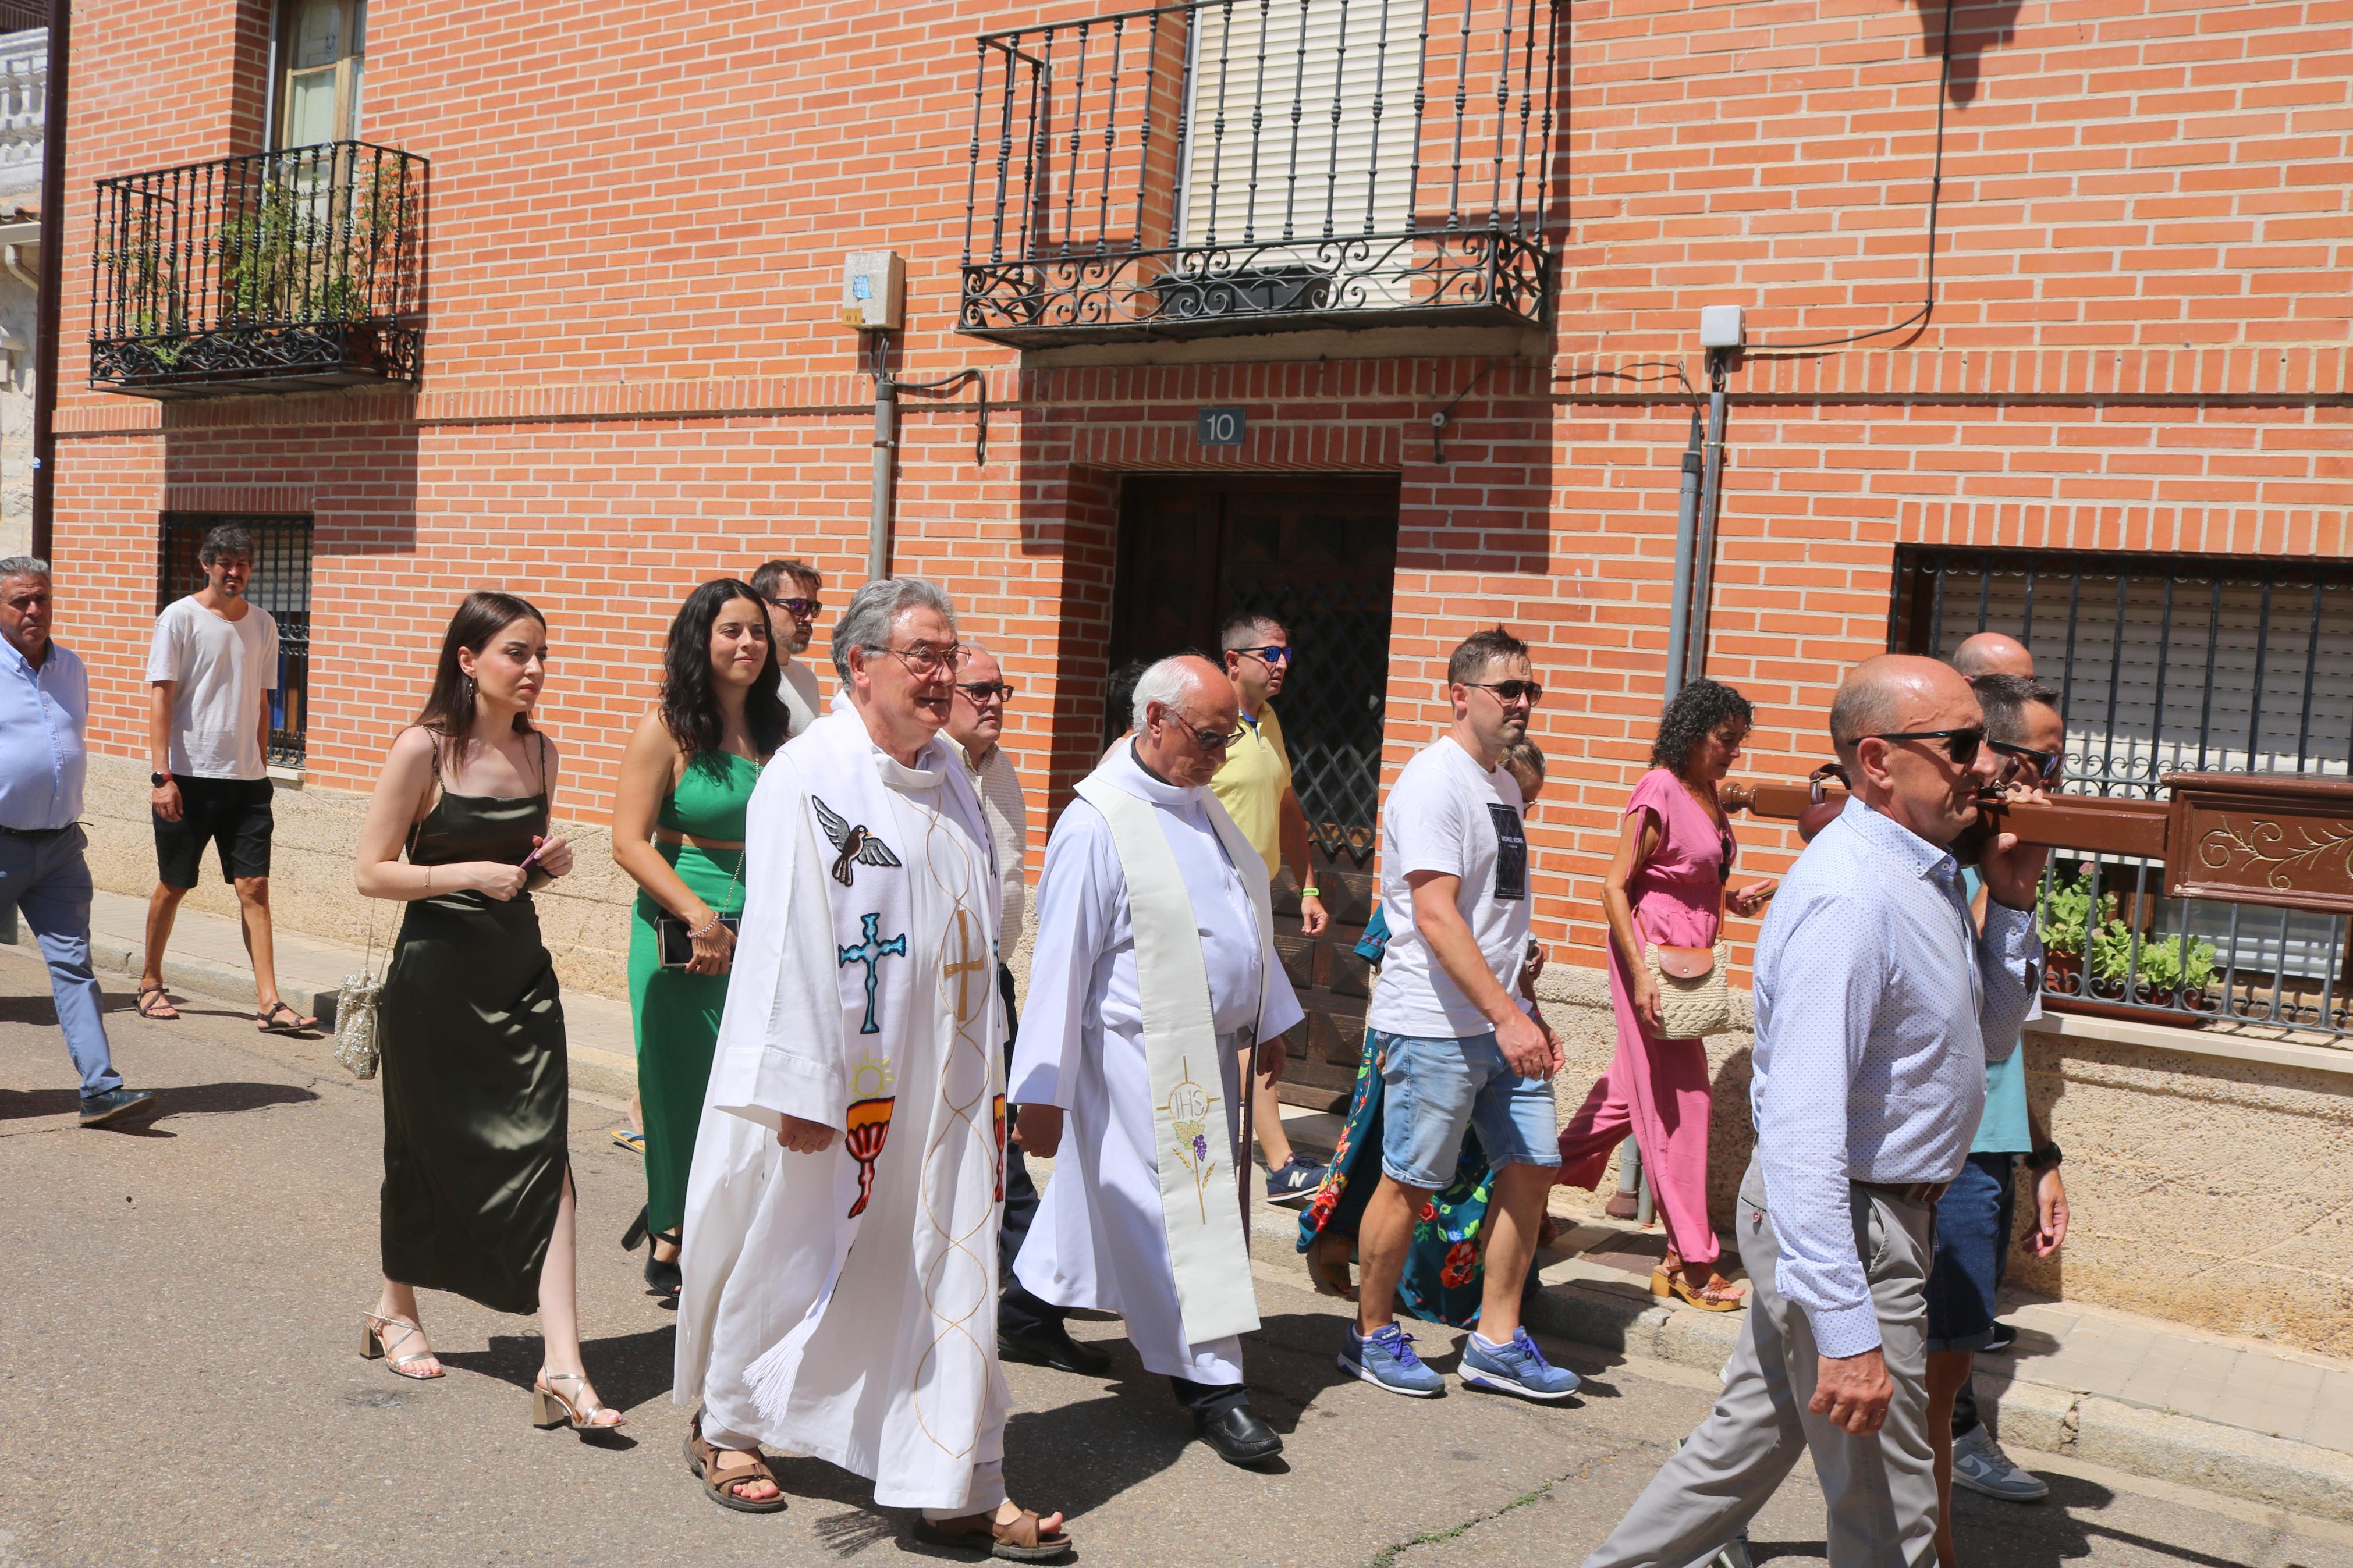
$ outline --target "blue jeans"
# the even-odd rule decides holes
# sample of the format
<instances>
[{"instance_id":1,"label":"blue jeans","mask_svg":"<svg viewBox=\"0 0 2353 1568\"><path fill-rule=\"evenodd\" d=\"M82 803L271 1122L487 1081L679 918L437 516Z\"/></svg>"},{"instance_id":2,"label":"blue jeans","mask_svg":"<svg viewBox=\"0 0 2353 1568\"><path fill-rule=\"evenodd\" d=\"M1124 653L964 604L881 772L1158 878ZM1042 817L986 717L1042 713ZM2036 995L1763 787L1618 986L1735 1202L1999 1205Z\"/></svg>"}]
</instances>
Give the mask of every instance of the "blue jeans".
<instances>
[{"instance_id":1,"label":"blue jeans","mask_svg":"<svg viewBox=\"0 0 2353 1568\"><path fill-rule=\"evenodd\" d=\"M1368 1045L1381 1062L1385 1100L1382 1152L1383 1173L1400 1184L1429 1192L1443 1188L1454 1175L1466 1129L1475 1126L1491 1165L1558 1166L1556 1111L1551 1087L1545 1079L1523 1078L1507 1064L1493 1033L1460 1038L1431 1038L1395 1036L1368 1029Z\"/></svg>"},{"instance_id":2,"label":"blue jeans","mask_svg":"<svg viewBox=\"0 0 2353 1568\"><path fill-rule=\"evenodd\" d=\"M86 1098L122 1088L122 1079L113 1069L102 1017L102 997L90 961L90 921L94 885L84 860L86 837L79 826L53 837L34 840L0 834L0 906L15 906L37 938L47 964L57 1014Z\"/></svg>"},{"instance_id":3,"label":"blue jeans","mask_svg":"<svg viewBox=\"0 0 2353 1568\"><path fill-rule=\"evenodd\" d=\"M2004 1269L2012 1221L2015 1154L1972 1153L1942 1196L1936 1208L1933 1265L1926 1285L1927 1349L1933 1352L1976 1352L1993 1338L1997 1289Z\"/></svg>"}]
</instances>

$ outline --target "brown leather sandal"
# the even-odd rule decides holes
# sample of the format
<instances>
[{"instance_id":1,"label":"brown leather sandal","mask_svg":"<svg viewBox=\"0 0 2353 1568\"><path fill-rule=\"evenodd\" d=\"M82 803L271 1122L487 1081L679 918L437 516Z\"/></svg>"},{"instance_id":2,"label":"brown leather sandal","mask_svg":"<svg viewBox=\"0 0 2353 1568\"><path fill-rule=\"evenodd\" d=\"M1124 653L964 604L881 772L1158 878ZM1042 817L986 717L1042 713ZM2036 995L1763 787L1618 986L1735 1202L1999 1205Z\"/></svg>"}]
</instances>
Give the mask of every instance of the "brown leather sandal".
<instances>
[{"instance_id":1,"label":"brown leather sandal","mask_svg":"<svg viewBox=\"0 0 2353 1568\"><path fill-rule=\"evenodd\" d=\"M1014 1521L999 1524L989 1512L937 1521L919 1520L914 1530L918 1542L969 1550L987 1549L993 1557L1019 1562L1047 1562L1071 1552L1074 1543L1066 1531L1050 1537L1040 1537L1041 1515L1025 1508Z\"/></svg>"},{"instance_id":2,"label":"brown leather sandal","mask_svg":"<svg viewBox=\"0 0 2353 1568\"><path fill-rule=\"evenodd\" d=\"M1672 1271L1662 1268L1653 1270L1650 1283L1652 1295L1661 1300L1679 1300L1701 1310L1717 1312L1740 1310L1746 1303L1744 1287L1713 1273L1705 1285L1695 1291L1687 1282L1678 1268Z\"/></svg>"},{"instance_id":3,"label":"brown leather sandal","mask_svg":"<svg viewBox=\"0 0 2353 1568\"><path fill-rule=\"evenodd\" d=\"M751 1513L771 1513L784 1510L788 1503L779 1483L758 1449L750 1450L754 1462L749 1466L721 1470L715 1460L723 1451L701 1436L699 1414L691 1425L684 1447L690 1470L702 1482L705 1495L723 1508ZM740 1484L763 1480L778 1489L772 1498L755 1500L743 1497L733 1489Z\"/></svg>"}]
</instances>

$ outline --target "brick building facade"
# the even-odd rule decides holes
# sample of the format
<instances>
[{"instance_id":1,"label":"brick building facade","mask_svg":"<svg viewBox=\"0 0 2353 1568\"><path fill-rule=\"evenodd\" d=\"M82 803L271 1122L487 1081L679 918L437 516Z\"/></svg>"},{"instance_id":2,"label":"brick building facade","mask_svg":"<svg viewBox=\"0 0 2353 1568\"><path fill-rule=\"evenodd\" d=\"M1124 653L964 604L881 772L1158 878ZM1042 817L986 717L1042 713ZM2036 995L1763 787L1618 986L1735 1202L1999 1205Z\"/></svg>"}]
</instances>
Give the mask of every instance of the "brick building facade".
<instances>
[{"instance_id":1,"label":"brick building facade","mask_svg":"<svg viewBox=\"0 0 2353 1568\"><path fill-rule=\"evenodd\" d=\"M1382 121L1305 183L1369 159L1364 226L1420 223L1448 153L1518 194L1445 199L1475 229L1502 206L1542 215L1543 298L1518 310L1423 312L1314 296L1233 336L1071 331L1018 345L958 330L969 234L1004 237L997 185L1042 155L1064 160L1014 216L1083 238L1074 191L1184 244L1222 197L1199 190L1207 89L1161 71L1148 113L1193 112L1192 163L1144 148L1129 177L1092 140L1122 112L1090 98L1113 29L1057 30L1064 118L1009 135L1029 69L976 37L1098 16L1088 5L896 6L369 5L353 138L430 162L413 268L421 375L317 391L158 398L91 388L85 343L126 330L89 292L108 246L96 181L262 152L290 123L293 14L264 0L86 0L77 19L56 531L63 633L91 666L97 748L142 753L141 666L166 516L305 520L308 663L300 757L325 859L394 731L415 709L446 609L475 584L524 592L549 612L557 662L543 713L571 760L562 815L601 820L624 735L649 701L662 628L691 584L781 552L816 560L837 605L863 573L875 390L860 333L840 323L844 254L892 250L905 258L906 315L885 362L909 381L978 373L953 392L901 398L892 567L940 579L1020 684L1008 745L1058 804L1100 748L1110 656L1144 647L1152 605L1387 576L1352 626L1388 623L1351 699L1376 714L1382 778L1439 726L1444 651L1472 626L1501 620L1534 642L1546 693L1535 730L1558 781L1535 823L1539 931L1576 967L1599 963L1598 876L1662 696L1682 460L1712 370L1697 337L1704 305L1745 306L1749 345L1722 364L1729 405L1705 668L1757 701L1755 772L1800 773L1826 752L1821 718L1841 671L1859 657L1961 625L1919 595L1947 587L1982 605L2012 565L2075 584L2064 618L2048 588L2041 637L2127 642L2116 568L2148 562L2187 605L2220 562L2312 609L2300 761L2342 773L2352 716L2328 673L2347 649L2353 229L2353 12L2342 4L2148 0L1357 0L1424 51L1415 183L1381 184ZM1265 48L1276 12L1213 3L1116 30L1129 58L1181 57L1187 27ZM623 940L618 896L575 912L570 974L609 984ZM138 891L143 762L117 767L118 885ZM1202 445L1203 407L1244 410L1240 445ZM1756 828L1746 864L1786 863L1787 839ZM348 899L280 917L350 930ZM1255 258L1275 288L1307 245ZM1134 542L1156 505L1158 554Z\"/></svg>"}]
</instances>

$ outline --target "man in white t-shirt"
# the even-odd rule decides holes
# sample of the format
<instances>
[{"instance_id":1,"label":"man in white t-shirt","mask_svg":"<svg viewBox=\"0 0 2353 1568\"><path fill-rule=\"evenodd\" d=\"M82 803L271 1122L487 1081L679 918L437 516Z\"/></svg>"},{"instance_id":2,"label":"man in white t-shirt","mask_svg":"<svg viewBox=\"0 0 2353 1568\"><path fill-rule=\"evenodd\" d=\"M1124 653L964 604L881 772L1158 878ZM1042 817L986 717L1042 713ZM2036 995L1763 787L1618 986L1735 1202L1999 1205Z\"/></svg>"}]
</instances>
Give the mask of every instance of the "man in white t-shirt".
<instances>
[{"instance_id":1,"label":"man in white t-shirt","mask_svg":"<svg viewBox=\"0 0 2353 1568\"><path fill-rule=\"evenodd\" d=\"M773 646L778 652L782 679L778 690L790 713L790 734L797 738L824 711L816 672L795 656L804 653L812 640L816 618L823 607L818 598L822 581L815 568L804 561L787 558L765 562L751 574L749 582L767 607Z\"/></svg>"},{"instance_id":2,"label":"man in white t-shirt","mask_svg":"<svg viewBox=\"0 0 2353 1568\"><path fill-rule=\"evenodd\" d=\"M150 901L137 1009L150 1019L177 1018L161 981L164 952L181 900L196 883L205 846L216 845L223 875L236 889L257 987L257 1023L263 1033L292 1033L315 1026L317 1020L283 1002L277 990L269 893L273 816L267 758L272 717L267 694L279 687L279 637L274 617L245 598L253 550L247 532L226 523L208 531L198 548L206 587L168 605L157 617L148 663L153 811L160 878Z\"/></svg>"},{"instance_id":3,"label":"man in white t-shirt","mask_svg":"<svg viewBox=\"0 0 2353 1568\"><path fill-rule=\"evenodd\" d=\"M1381 1066L1385 1104L1381 1179L1361 1218L1359 1314L1338 1360L1342 1371L1395 1393L1425 1398L1442 1392L1443 1380L1420 1361L1394 1321L1395 1295L1422 1206L1453 1174L1466 1130L1474 1125L1494 1172L1481 1316L1460 1361L1464 1384L1543 1400L1563 1399L1579 1385L1574 1373L1550 1365L1520 1323L1520 1301L1548 1193L1560 1162L1551 1079L1563 1055L1540 1015L1515 994L1530 936L1528 858L1519 785L1502 764L1506 749L1522 739L1539 695L1526 645L1499 626L1467 637L1451 655L1447 675L1455 723L1405 766L1381 809L1380 900L1392 931L1367 1013L1368 1045Z\"/></svg>"}]
</instances>

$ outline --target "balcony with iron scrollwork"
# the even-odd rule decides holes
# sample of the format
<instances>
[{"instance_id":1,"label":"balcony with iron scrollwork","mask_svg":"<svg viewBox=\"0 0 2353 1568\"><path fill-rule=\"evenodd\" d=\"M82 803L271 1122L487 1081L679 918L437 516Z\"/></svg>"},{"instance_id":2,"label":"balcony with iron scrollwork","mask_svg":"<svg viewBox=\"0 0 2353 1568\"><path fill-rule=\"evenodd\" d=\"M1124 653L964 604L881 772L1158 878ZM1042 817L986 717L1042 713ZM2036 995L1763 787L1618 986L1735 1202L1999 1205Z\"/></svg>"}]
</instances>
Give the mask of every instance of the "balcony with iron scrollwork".
<instances>
[{"instance_id":1,"label":"balcony with iron scrollwork","mask_svg":"<svg viewBox=\"0 0 2353 1568\"><path fill-rule=\"evenodd\" d=\"M1021 347L1294 331L1430 325L1535 326L1546 320L1553 265L1546 232L1556 120L1556 47L1567 0L1187 0L1181 4L982 36L974 79L960 331Z\"/></svg>"},{"instance_id":2,"label":"balcony with iron scrollwork","mask_svg":"<svg viewBox=\"0 0 2353 1568\"><path fill-rule=\"evenodd\" d=\"M217 160L98 182L89 380L94 388L157 398L277 393L417 381L421 365L426 159L363 142L343 142Z\"/></svg>"}]
</instances>

